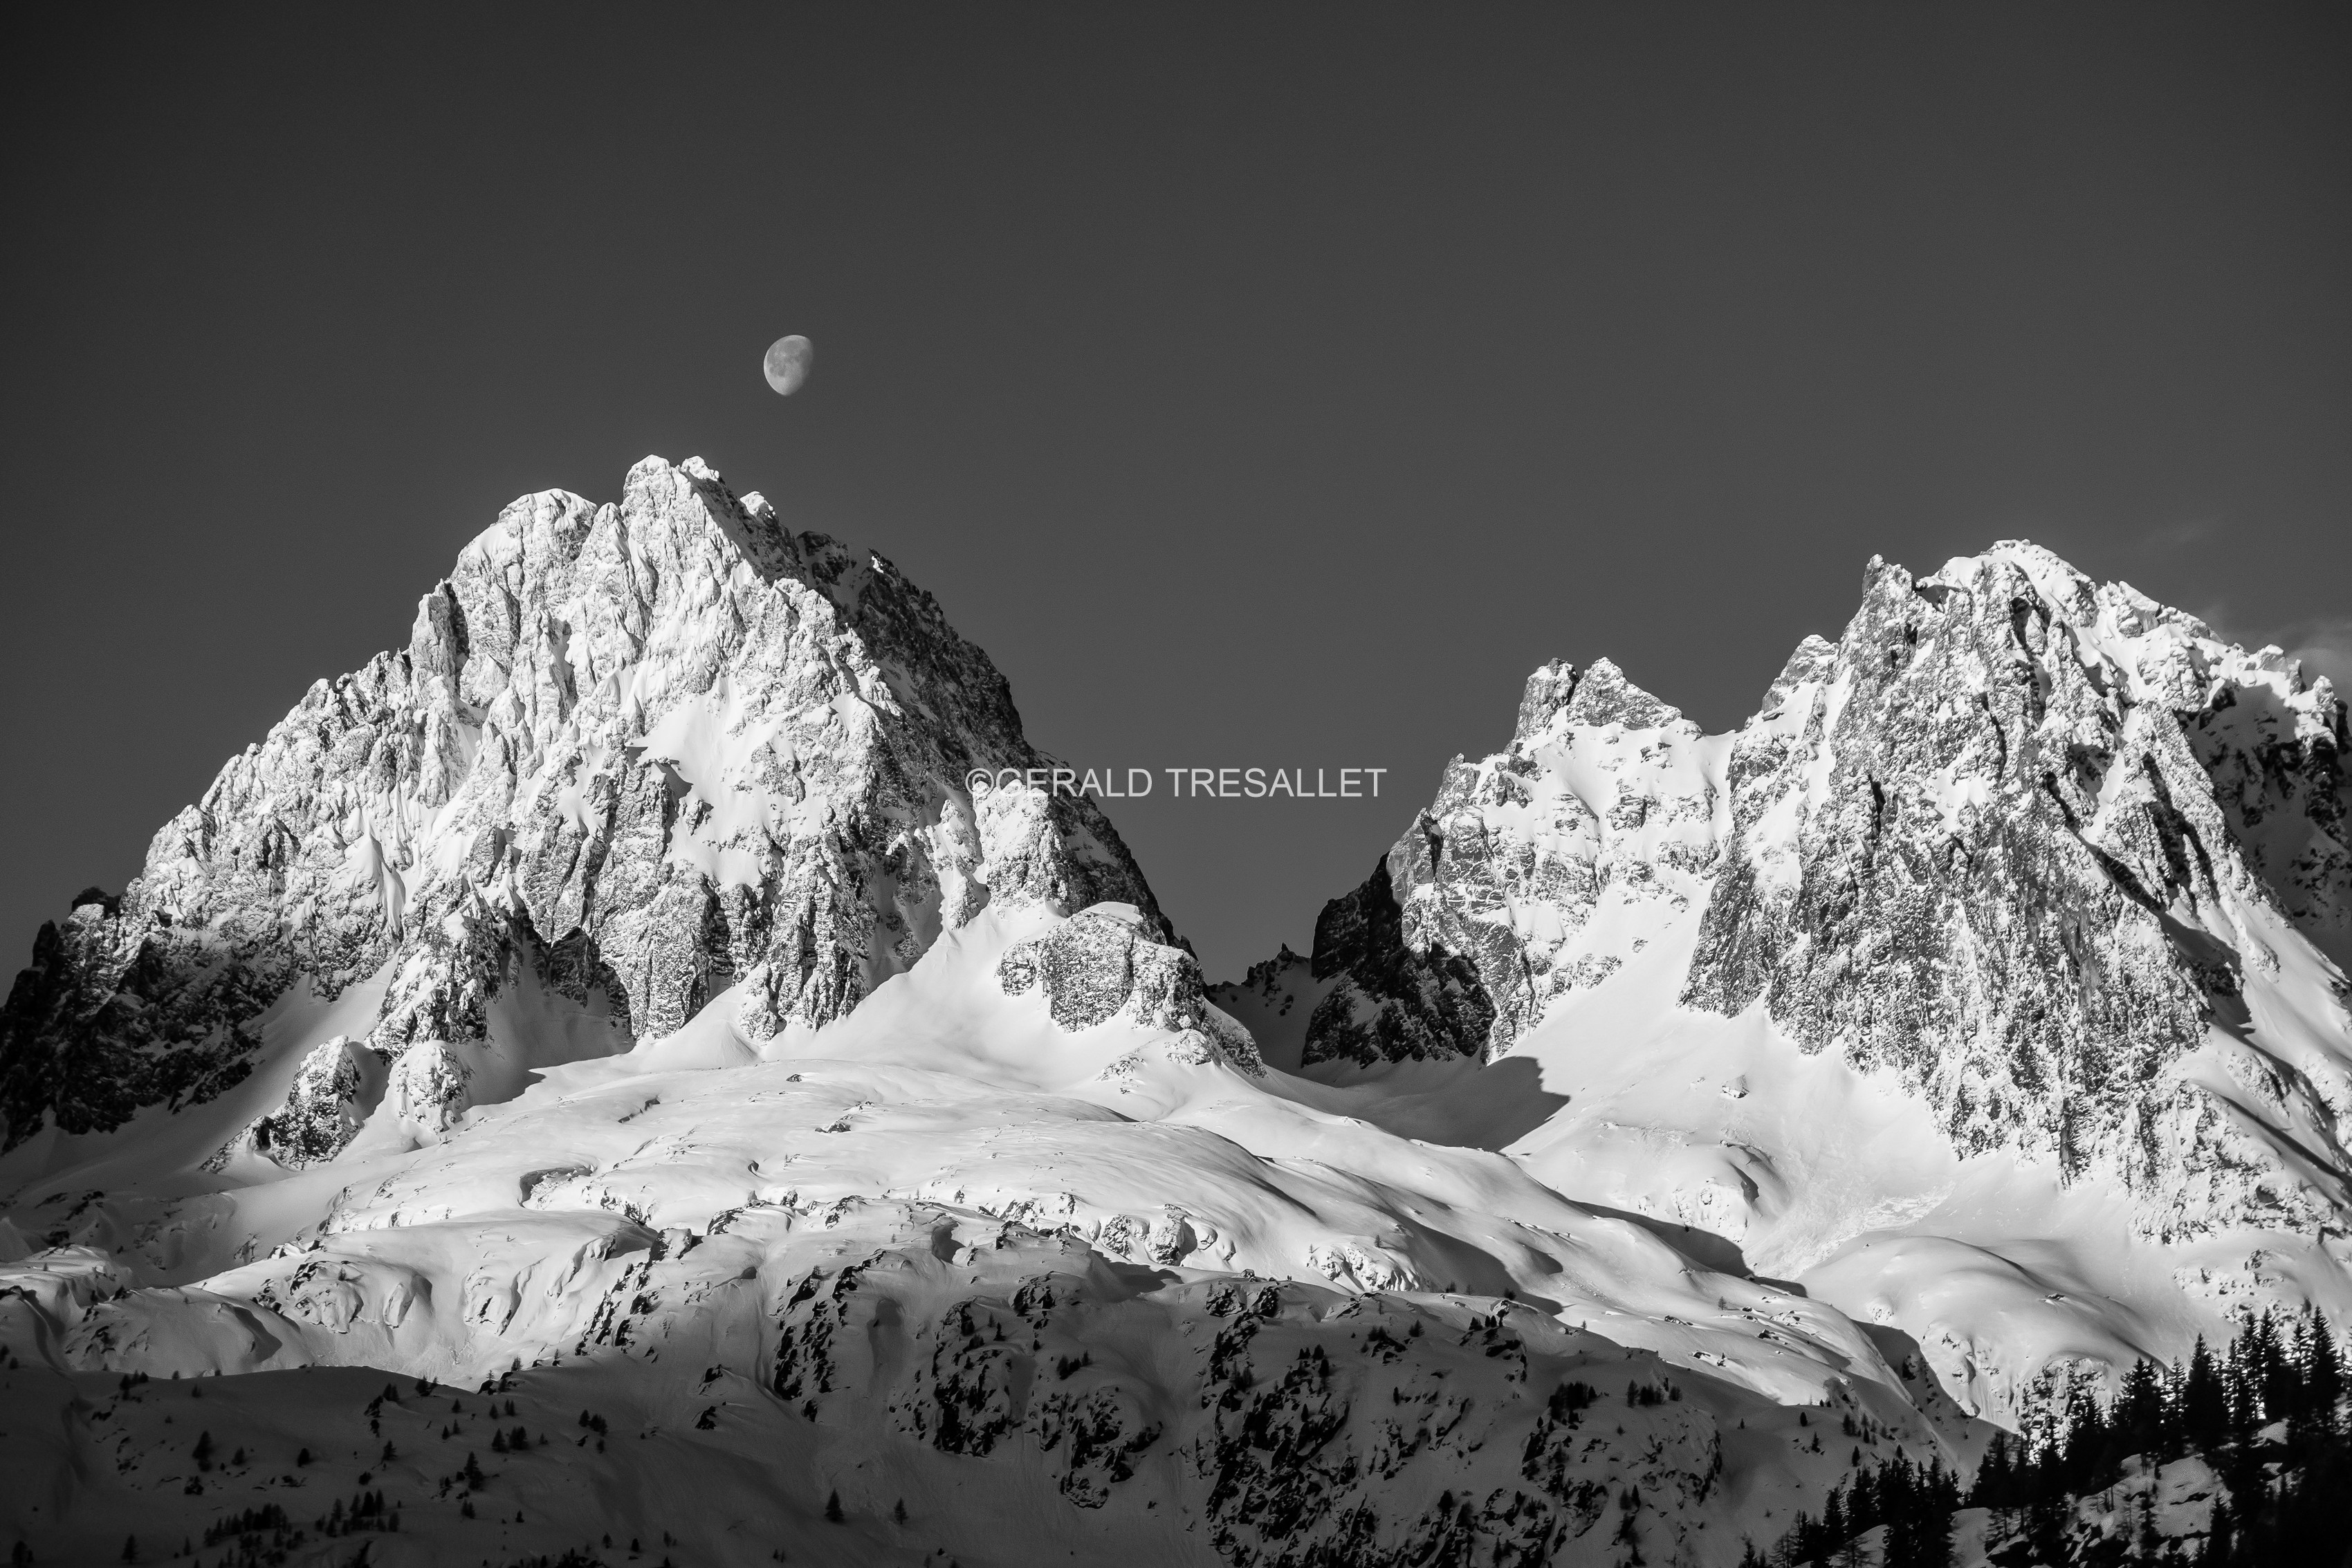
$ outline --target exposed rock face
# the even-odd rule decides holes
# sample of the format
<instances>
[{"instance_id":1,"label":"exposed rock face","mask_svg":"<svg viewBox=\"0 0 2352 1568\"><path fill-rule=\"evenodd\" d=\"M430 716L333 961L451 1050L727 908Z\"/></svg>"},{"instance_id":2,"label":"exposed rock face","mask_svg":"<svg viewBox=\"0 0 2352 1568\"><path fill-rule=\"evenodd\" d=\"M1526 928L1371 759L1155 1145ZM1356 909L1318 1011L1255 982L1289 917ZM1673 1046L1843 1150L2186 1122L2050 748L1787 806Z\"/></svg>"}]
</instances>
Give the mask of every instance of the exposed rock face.
<instances>
[{"instance_id":1,"label":"exposed rock face","mask_svg":"<svg viewBox=\"0 0 2352 1568\"><path fill-rule=\"evenodd\" d=\"M382 1056L340 1035L313 1049L305 1058L280 1109L256 1120L247 1134L252 1147L282 1164L299 1166L328 1158L346 1145L383 1095L386 1071Z\"/></svg>"},{"instance_id":2,"label":"exposed rock face","mask_svg":"<svg viewBox=\"0 0 2352 1568\"><path fill-rule=\"evenodd\" d=\"M1530 676L1510 747L1475 764L1457 757L1445 769L1436 797L1358 891L1328 905L1318 924L1312 964L1316 978L1345 971L1350 978L1319 1002L1308 1028L1306 1061L1503 1053L1557 996L1598 983L1622 963L1617 947L1645 941L1643 905L1677 913L1702 896L1716 854L1717 791L1706 768L1706 747L1696 725L1629 682L1605 659L1581 674L1556 660ZM1621 918L1594 926L1594 912L1612 894Z\"/></svg>"},{"instance_id":3,"label":"exposed rock face","mask_svg":"<svg viewBox=\"0 0 2352 1568\"><path fill-rule=\"evenodd\" d=\"M259 1040L249 1026L290 978L276 966L207 962L205 948L161 911L121 917L94 902L77 905L62 926L46 923L36 938L32 966L19 973L0 1012L0 1116L7 1129L0 1147L12 1147L41 1126L47 1113L68 1133L113 1128L145 1105L161 1103L173 1110L206 1101L247 1078Z\"/></svg>"},{"instance_id":4,"label":"exposed rock face","mask_svg":"<svg viewBox=\"0 0 2352 1568\"><path fill-rule=\"evenodd\" d=\"M1113 898L1166 934L1150 891L1108 822L1089 801L1006 789L974 805L962 782L971 768L1036 767L1003 678L887 560L814 534L793 535L757 496L738 499L705 465L649 459L632 469L617 507L551 491L515 502L420 604L409 644L310 693L156 837L142 873L115 905L91 901L42 934L0 1017L0 1119L10 1148L50 1124L70 1134L114 1129L143 1105L205 1101L263 1065L257 1016L299 982L323 1001L364 982L384 988L362 1043L443 1118L523 1069L671 1031L730 984L740 1027L754 1040L835 1018L993 899L1036 900L1065 913ZM467 1064L467 1046L511 1054L527 1033L537 1060Z\"/></svg>"},{"instance_id":5,"label":"exposed rock face","mask_svg":"<svg viewBox=\"0 0 2352 1568\"><path fill-rule=\"evenodd\" d=\"M1328 904L1318 921L1308 976L1313 981L1337 980L1314 1006L1307 1021L1302 1056L1304 1063L1344 1060L1368 1064L1378 1061L1446 1057L1471 1049L1493 1019L1494 1009L1475 964L1436 937L1417 945L1408 941L1406 920L1392 890L1391 867L1406 847L1402 845L1379 863L1362 888Z\"/></svg>"},{"instance_id":6,"label":"exposed rock face","mask_svg":"<svg viewBox=\"0 0 2352 1568\"><path fill-rule=\"evenodd\" d=\"M1056 1026L1073 1033L1112 1021L1176 1032L1204 1056L1209 1051L1249 1072L1263 1073L1256 1048L1247 1030L1210 1003L1194 955L1181 947L1154 941L1147 934L1147 918L1133 905L1110 902L1088 908L1043 936L1011 947L998 965L999 982L1009 995L1041 992Z\"/></svg>"},{"instance_id":7,"label":"exposed rock face","mask_svg":"<svg viewBox=\"0 0 2352 1568\"><path fill-rule=\"evenodd\" d=\"M1531 675L1509 748L1473 765L1458 758L1447 768L1435 800L1390 854L1389 868L1399 888L1407 945L1469 954L1495 1006L1495 1022L1482 1044L1489 1055L1501 1055L1557 996L1599 983L1622 963L1616 944L1641 940L1643 905L1679 912L1699 894L1716 857L1717 792L1704 765L1702 737L1696 725L1626 680L1614 664L1601 659L1581 674L1557 661ZM1613 894L1613 930L1593 930L1594 913Z\"/></svg>"},{"instance_id":8,"label":"exposed rock face","mask_svg":"<svg viewBox=\"0 0 2352 1568\"><path fill-rule=\"evenodd\" d=\"M1838 643L1807 638L1738 735L1710 738L1609 666L1546 665L1531 677L1510 747L1481 762L1450 764L1436 796L1365 887L1326 911L1314 970L1326 975L1326 930L1364 931L1341 967L1469 964L1492 1010L1394 1008L1395 1027L1330 1030L1319 1005L1305 1059L1505 1051L1560 995L1602 982L1657 932L1698 922L1682 1005L1732 1014L1758 1003L1801 1046L1893 1072L1932 1104L1962 1154L2003 1147L2130 1185L2149 1233L2172 1238L2238 1224L2336 1225L2352 1212L2352 1088L2343 967L2352 958L2352 799L2346 790L2346 712L2325 680L2306 685L2275 649L2251 654L2119 583L2098 588L2045 550L2012 542L1922 579L1874 561L1863 606ZM2291 1012L2335 1046L2297 1048L2261 1020ZM1393 889L1394 926L1333 912L1387 905Z\"/></svg>"},{"instance_id":9,"label":"exposed rock face","mask_svg":"<svg viewBox=\"0 0 2352 1568\"><path fill-rule=\"evenodd\" d=\"M2352 900L2352 858L2345 847L2344 711L2325 680L2306 688L2273 649L2252 655L2118 583L2097 588L2043 549L2011 543L1923 579L1874 561L1863 606L1837 647L1809 642L1735 744L1728 772L1734 824L1684 996L1688 1004L1735 1012L1761 997L1774 1021L1809 1050L1837 1047L1860 1066L1890 1068L1932 1102L1963 1153L2005 1145L2055 1159L2069 1175L2100 1168L2143 1192L2145 1218L2164 1233L2252 1219L2320 1224L2352 1198L2339 1133L2352 1101L2340 1062L2284 1061L2243 1039L2248 977L2280 978L2282 941L2294 930L2341 964Z\"/></svg>"}]
</instances>

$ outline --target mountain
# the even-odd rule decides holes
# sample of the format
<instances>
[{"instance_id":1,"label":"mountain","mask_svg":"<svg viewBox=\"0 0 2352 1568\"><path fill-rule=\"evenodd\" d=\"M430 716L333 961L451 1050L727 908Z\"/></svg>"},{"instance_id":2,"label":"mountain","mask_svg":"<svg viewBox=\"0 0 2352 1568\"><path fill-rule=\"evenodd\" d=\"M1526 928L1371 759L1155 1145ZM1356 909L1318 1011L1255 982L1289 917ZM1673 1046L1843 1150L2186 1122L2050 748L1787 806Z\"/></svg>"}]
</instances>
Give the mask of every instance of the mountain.
<instances>
[{"instance_id":1,"label":"mountain","mask_svg":"<svg viewBox=\"0 0 2352 1568\"><path fill-rule=\"evenodd\" d=\"M2337 1129L2352 1108L2342 971L2352 959L2352 852L2347 852L2346 714L2325 681L2306 689L2275 650L2251 655L2119 584L2096 588L2046 551L2014 544L1916 581L1899 568L1874 566L1861 611L1836 651L1803 649L1777 686L1778 706L1741 733L1727 768L1733 821L1684 999L1725 1013L1755 1002L1808 1051L1837 1046L1857 1065L1886 1068L1935 1107L1946 1134L1965 1155L2008 1145L2074 1176L2109 1175L2137 1194L2142 1228L2164 1238L2264 1223L2340 1227L2352 1186Z\"/></svg>"},{"instance_id":2,"label":"mountain","mask_svg":"<svg viewBox=\"0 0 2352 1568\"><path fill-rule=\"evenodd\" d=\"M2251 653L2122 584L2095 585L2042 549L2010 542L1922 578L1874 560L1859 611L1838 642L1807 638L1740 731L1708 737L1605 661L1536 671L1505 751L1448 765L1436 794L1361 888L1329 905L1309 958L1286 953L1213 996L1259 1031L1270 1059L1345 1092L1399 1132L1502 1151L1563 1193L1699 1228L1738 1244L1747 1262L1913 1336L1962 1406L2004 1422L2025 1419L2147 1355L2177 1355L2247 1309L2352 1306L2336 1249L2352 1191L2352 1044L2345 709L2325 680L2308 683L2273 649ZM1360 979L1468 965L1476 972L1457 1026L1365 1051L1349 1022L1381 1007L1428 1019L1413 990ZM1331 940L1366 904L1398 909L1378 952Z\"/></svg>"},{"instance_id":3,"label":"mountain","mask_svg":"<svg viewBox=\"0 0 2352 1568\"><path fill-rule=\"evenodd\" d=\"M1312 989L1297 1037L1299 1062L1499 1056L1560 996L1597 984L1647 943L1650 925L1703 898L1718 852L1715 818L1719 782L1709 771L1722 749L1677 712L1633 685L1604 659L1581 673L1557 660L1530 675L1509 748L1474 765L1457 756L1445 769L1435 798L1360 888L1324 909L1305 975L1282 977L1298 963L1262 965L1233 996L1241 1016L1259 1015ZM1611 918L1594 924L1606 894Z\"/></svg>"},{"instance_id":4,"label":"mountain","mask_svg":"<svg viewBox=\"0 0 2352 1568\"><path fill-rule=\"evenodd\" d=\"M2097 1174L2132 1192L2139 1228L2164 1239L2267 1224L2341 1227L2352 1199L2352 1166L2339 1140L2352 1110L2344 969L2352 960L2352 800L2346 783L2346 711L2325 679L2307 685L2275 649L2252 654L2121 584L2096 586L2047 551L2013 542L1922 578L1874 560L1861 609L1837 644L1808 638L1737 736L1709 738L1604 660L1581 674L1556 663L1531 676L1510 747L1481 762L1449 764L1436 797L1364 885L1326 913L1370 903L1400 909L1374 961L1393 969L1469 961L1492 1021L1481 1030L1475 999L1454 1029L1378 1051L1382 1057L1507 1053L1559 999L1601 985L1670 926L1695 922L1690 961L1671 1005L1735 1018L1755 1005L1798 1048L1890 1075L1933 1108L1944 1137L1964 1156L2007 1149L2072 1179ZM1369 1059L1339 1009L1367 960L1349 951L1350 978L1310 1009L1301 1060ZM1340 961L1319 927L1311 975Z\"/></svg>"},{"instance_id":5,"label":"mountain","mask_svg":"<svg viewBox=\"0 0 2352 1568\"><path fill-rule=\"evenodd\" d=\"M1505 750L1452 765L1391 852L1318 921L1314 945L1210 986L1097 806L1018 786L969 792L969 769L1037 767L1001 678L881 557L787 529L700 465L646 462L611 507L553 493L516 503L424 602L410 647L311 695L159 837L138 882L43 932L0 1032L0 1521L44 1561L169 1555L397 1562L1383 1564L1739 1563L1871 1479L1945 1509L1999 1434L2084 1432L2088 1402L2264 1307L2343 1318L2348 1084L2346 713L2325 683L2019 543L1915 578L1878 562L1841 640L1807 639L1740 731L1710 737L1606 662L1535 671ZM2163 1457L2136 1469L2154 1538L2194 1545L2252 1466ZM2019 1524L1979 1507L1953 1521L1963 1561L2015 1556ZM2035 1485L2105 1486L2106 1459L2074 1456ZM2263 1383L2251 1372L2237 1444L2252 1455ZM2085 1503L2075 1533L2105 1542L2117 1511Z\"/></svg>"},{"instance_id":6,"label":"mountain","mask_svg":"<svg viewBox=\"0 0 2352 1568\"><path fill-rule=\"evenodd\" d=\"M994 897L1034 898L1067 912L1108 899L1134 903L1164 929L1140 873L1091 800L1006 792L974 801L963 785L973 768L1036 767L1003 677L887 559L814 534L791 534L757 495L739 500L707 465L648 460L630 471L617 507L551 491L515 502L420 602L409 644L333 683L324 681L156 836L142 873L120 899L89 894L61 927L46 927L0 1018L0 1147L55 1144L54 1165L94 1135L229 1097L243 1113L240 1149L293 1165L331 1155L388 1094L405 1137L435 1138L468 1107L510 1098L534 1070L673 1031L722 991L751 1039L813 1030L838 1018Z\"/></svg>"}]
</instances>

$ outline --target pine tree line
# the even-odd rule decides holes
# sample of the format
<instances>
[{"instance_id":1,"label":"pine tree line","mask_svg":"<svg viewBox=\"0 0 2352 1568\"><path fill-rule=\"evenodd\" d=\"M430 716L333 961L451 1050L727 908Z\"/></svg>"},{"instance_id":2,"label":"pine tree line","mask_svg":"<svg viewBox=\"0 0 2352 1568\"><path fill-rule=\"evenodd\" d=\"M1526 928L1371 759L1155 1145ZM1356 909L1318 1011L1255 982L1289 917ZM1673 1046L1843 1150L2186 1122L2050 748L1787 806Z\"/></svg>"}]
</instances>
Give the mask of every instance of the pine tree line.
<instances>
[{"instance_id":1,"label":"pine tree line","mask_svg":"<svg viewBox=\"0 0 2352 1568\"><path fill-rule=\"evenodd\" d=\"M1922 1468L1900 1453L1872 1469L1862 1467L1859 1447L1855 1448L1855 1472L1851 1482L1832 1488L1818 1519L1801 1511L1768 1562L1781 1564L1863 1563L1855 1539L1884 1523L1887 1528L1882 1568L1947 1568L1951 1556L1952 1514L1960 1504L1958 1479L1935 1458ZM1741 1568L1767 1568L1768 1561L1749 1547Z\"/></svg>"},{"instance_id":2,"label":"pine tree line","mask_svg":"<svg viewBox=\"0 0 2352 1568\"><path fill-rule=\"evenodd\" d=\"M1995 1511L1993 1538L2018 1533L2035 1557L2049 1562L2071 1561L2065 1539L2077 1499L2117 1480L2125 1459L2137 1455L2151 1466L2197 1455L2216 1472L2230 1496L2217 1503L2200 1568L2292 1563L2319 1564L2352 1563L2337 1516L2352 1490L2352 1447L2342 1414L2347 1378L2342 1348L2322 1318L2308 1312L2286 1322L2269 1311L2245 1322L2219 1357L2200 1335L2186 1365L2137 1362L2106 1405L2079 1390L2070 1396L2061 1431L2031 1447L1997 1436L1979 1471L1968 1501ZM2084 1563L2143 1561L2158 1553L2150 1495L2136 1530L2119 1532L2080 1556Z\"/></svg>"},{"instance_id":3,"label":"pine tree line","mask_svg":"<svg viewBox=\"0 0 2352 1568\"><path fill-rule=\"evenodd\" d=\"M2071 1390L2063 1412L2027 1439L1995 1434L1964 1502L1992 1511L1987 1537L1997 1563L2014 1551L2021 1562L2100 1565L2156 1559L2165 1552L2155 1529L2153 1491L2143 1497L2137 1526L2084 1544L2071 1536L2079 1499L2115 1484L2135 1456L2150 1467L2194 1455L2206 1460L2229 1492L2216 1506L2199 1568L2233 1568L2285 1563L2352 1565L2352 1549L2340 1516L2352 1490L2352 1435L2344 1417L2347 1375L2343 1349L2322 1318L2309 1312L2287 1322L2268 1311L2247 1321L2218 1357L2200 1335L2186 1365L2140 1360L2126 1373L2114 1398L2103 1402L2084 1386ZM1742 1568L1862 1561L1854 1539L1881 1524L1889 1526L1883 1568L1948 1568L1952 1513L1963 1501L1956 1479L1932 1459L1923 1469L1900 1454L1869 1470L1857 1446L1852 1482L1832 1490L1819 1518L1801 1513L1768 1558L1749 1546Z\"/></svg>"}]
</instances>

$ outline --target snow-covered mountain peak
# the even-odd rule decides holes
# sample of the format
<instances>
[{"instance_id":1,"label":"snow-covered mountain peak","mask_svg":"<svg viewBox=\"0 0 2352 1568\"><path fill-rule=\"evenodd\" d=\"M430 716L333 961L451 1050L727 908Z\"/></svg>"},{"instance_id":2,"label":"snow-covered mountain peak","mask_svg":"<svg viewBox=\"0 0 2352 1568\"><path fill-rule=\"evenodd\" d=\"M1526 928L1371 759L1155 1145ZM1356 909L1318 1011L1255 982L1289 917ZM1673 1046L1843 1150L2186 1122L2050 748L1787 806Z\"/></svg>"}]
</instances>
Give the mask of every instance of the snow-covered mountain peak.
<instances>
[{"instance_id":1,"label":"snow-covered mountain peak","mask_svg":"<svg viewBox=\"0 0 2352 1568\"><path fill-rule=\"evenodd\" d=\"M971 768L1035 766L1002 676L892 565L740 503L708 464L653 458L630 469L617 505L551 490L520 498L462 551L449 578L421 601L406 649L324 683L161 833L120 907L48 936L0 1018L0 1115L10 1149L41 1136L54 1166L142 1112L216 1103L234 1113L218 1134L280 1125L313 1086L344 1083L341 1040L356 1037L389 1066L386 1114L418 1136L437 1136L464 1108L511 1096L533 1070L673 1031L722 991L754 1040L814 1029L840 1015L996 897L1070 912L1115 897L1166 925L1117 834L1092 802L1009 789L976 806L963 782ZM220 1156L270 1158L318 1139L282 1140L265 1155L247 1135ZM216 1116L176 1116L181 1136ZM319 1113L346 1125L352 1105Z\"/></svg>"},{"instance_id":2,"label":"snow-covered mountain peak","mask_svg":"<svg viewBox=\"0 0 2352 1568\"><path fill-rule=\"evenodd\" d=\"M2009 599L2032 608L2084 664L2119 686L2122 699L2130 703L2158 703L2186 711L2204 707L2226 687L2266 686L2276 701L2306 716L2315 734L2325 729L2334 699L2332 685L2323 693L2317 681L2305 683L2298 662L2274 645L2251 650L2230 642L2198 616L2158 602L2125 581L2096 582L2051 551L2028 541L2007 540L1977 556L1955 557L1933 574L1910 582L1901 570L1874 559L1872 572L1898 574L1888 591L1908 591L1934 597L1953 591ZM2032 631L2021 628L2020 638L2032 645Z\"/></svg>"},{"instance_id":3,"label":"snow-covered mountain peak","mask_svg":"<svg viewBox=\"0 0 2352 1568\"><path fill-rule=\"evenodd\" d=\"M2002 1148L2079 1179L2111 1179L2135 1192L2140 1223L2157 1233L2196 1232L2284 1215L2319 1224L2351 1212L2352 1168L2332 1152L2316 1167L2297 1150L2336 1149L2352 1102L2344 968L2352 956L2352 873L2343 706L2272 649L2249 653L2123 584L2096 585L2046 549L2011 540L1921 577L1874 559L1860 608L1840 639L1801 643L1752 719L1732 737L1706 737L1609 666L1546 665L1530 679L1511 747L1481 761L1451 764L1433 800L1353 900L1396 904L1395 949L1354 953L1346 967L1360 978L1318 998L1311 1017L1410 1012L1430 967L1469 962L1477 979L1452 1017L1492 1021L1456 1051L1496 1056L1585 989L1606 986L1652 947L1687 943L1689 956L1656 1002L1738 1016L1755 1005L1804 1051L1831 1051L1927 1098L1962 1156ZM1441 1054L1444 1030L1390 1031L1416 1055ZM2272 1044L2241 1019L2277 1019Z\"/></svg>"},{"instance_id":4,"label":"snow-covered mountain peak","mask_svg":"<svg viewBox=\"0 0 2352 1568\"><path fill-rule=\"evenodd\" d=\"M1644 946L1660 914L1689 907L1717 854L1717 768L1723 747L1603 658L1582 670L1555 659L1530 674L1508 747L1475 763L1457 756L1446 768L1436 797L1360 888L1325 908L1309 961L1279 963L1217 993L1218 1002L1251 1022L1272 1060L1287 1064L1501 1055L1557 996L1600 982Z\"/></svg>"}]
</instances>

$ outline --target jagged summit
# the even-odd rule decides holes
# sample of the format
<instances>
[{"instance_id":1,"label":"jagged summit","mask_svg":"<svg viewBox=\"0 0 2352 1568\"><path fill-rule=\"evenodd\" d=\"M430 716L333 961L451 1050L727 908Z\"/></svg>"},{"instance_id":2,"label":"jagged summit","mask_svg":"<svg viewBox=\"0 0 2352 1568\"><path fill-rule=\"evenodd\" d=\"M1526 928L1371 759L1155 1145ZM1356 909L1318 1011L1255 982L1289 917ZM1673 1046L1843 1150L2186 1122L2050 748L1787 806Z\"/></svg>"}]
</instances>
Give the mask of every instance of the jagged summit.
<instances>
[{"instance_id":1,"label":"jagged summit","mask_svg":"<svg viewBox=\"0 0 2352 1568\"><path fill-rule=\"evenodd\" d=\"M971 768L1034 765L1003 678L887 559L784 527L758 496L740 501L706 464L648 458L630 469L617 506L550 490L515 501L420 602L409 644L309 694L264 741L230 761L203 799L163 829L119 907L85 902L43 937L0 1018L0 1114L11 1149L40 1132L102 1134L156 1103L173 1110L230 1093L269 1127L373 1115L373 1104L300 1105L310 1086L351 1082L350 1041L381 1060L394 1116L411 1135L437 1135L465 1106L510 1095L530 1070L674 1030L723 990L744 1033L757 1040L835 1019L992 900L1034 900L1067 913L1114 897L1166 924L1115 831L1092 804L1009 790L974 802L962 783Z\"/></svg>"},{"instance_id":2,"label":"jagged summit","mask_svg":"<svg viewBox=\"0 0 2352 1568\"><path fill-rule=\"evenodd\" d=\"M1711 785L1699 728L1601 658L1581 671L1555 659L1529 675L1509 747L1473 764L1458 755L1446 766L1436 796L1360 887L1325 907L1309 962L1217 991L1220 1004L1277 1032L1271 1054L1302 1062L1499 1056L1559 995L1597 983L1622 964L1626 944L1645 939L1623 921L1588 930L1606 892L1626 901L1686 907L1713 856Z\"/></svg>"},{"instance_id":3,"label":"jagged summit","mask_svg":"<svg viewBox=\"0 0 2352 1568\"><path fill-rule=\"evenodd\" d=\"M2250 988L2295 987L2293 968L2345 962L2352 875L2346 842L2345 712L2324 680L2308 686L2274 648L2250 653L2121 584L2096 586L2046 550L2012 541L1921 577L1874 561L1864 604L1830 660L1817 660L1733 743L1729 833L1683 999L1729 1013L1761 998L1773 1020L1806 1046L1893 1070L1934 1102L1961 1149L2011 1145L2074 1169L2107 1169L2147 1194L2146 1224L2205 1228L2282 1213L2321 1223L2352 1196L2332 1122L2352 1107L2342 1069L2342 998L2315 1015L2330 1039L2321 1056L2282 1060L2240 1038ZM2240 1082L2281 1082L2281 1092L2247 1096ZM2315 1169L2301 1150L2332 1150Z\"/></svg>"},{"instance_id":4,"label":"jagged summit","mask_svg":"<svg viewBox=\"0 0 2352 1568\"><path fill-rule=\"evenodd\" d=\"M2160 1233L2282 1218L2318 1225L2352 1213L2352 1175L2336 1125L2352 1112L2342 988L2352 936L2344 705L2273 648L2250 653L2122 583L2096 584L2044 548L2010 540L1920 578L1874 557L1862 607L1837 643L1808 636L1736 735L1708 738L1603 660L1581 673L1557 660L1531 674L1509 748L1480 762L1449 764L1433 800L1352 900L1395 904L1394 948L1349 956L1355 969L1419 977L1468 959L1476 976L1450 1028L1429 1021L1390 1056L1501 1055L1560 998L1603 982L1677 920L1697 925L1678 1004L1734 1016L1755 1005L1801 1047L1892 1072L1931 1103L1963 1153L2007 1147L2075 1173L2102 1170L2142 1193L2141 1222ZM1301 1058L1366 1058L1399 1030L1345 1033L1350 1016L1414 1011L1420 983L1370 1001L1361 983L1318 997ZM2265 1046L2245 1038L2251 986L2303 987L2279 1007L2319 1023L2320 1045Z\"/></svg>"},{"instance_id":5,"label":"jagged summit","mask_svg":"<svg viewBox=\"0 0 2352 1568\"><path fill-rule=\"evenodd\" d=\"M1552 660L1529 676L1512 744L1521 747L1540 743L1543 737L1559 726L1596 728L1613 724L1630 730L1659 728L1685 721L1678 711L1632 683L1614 663L1603 656L1580 673L1565 661Z\"/></svg>"}]
</instances>

